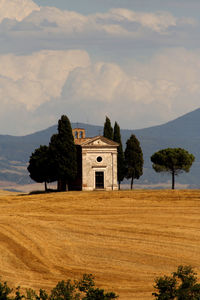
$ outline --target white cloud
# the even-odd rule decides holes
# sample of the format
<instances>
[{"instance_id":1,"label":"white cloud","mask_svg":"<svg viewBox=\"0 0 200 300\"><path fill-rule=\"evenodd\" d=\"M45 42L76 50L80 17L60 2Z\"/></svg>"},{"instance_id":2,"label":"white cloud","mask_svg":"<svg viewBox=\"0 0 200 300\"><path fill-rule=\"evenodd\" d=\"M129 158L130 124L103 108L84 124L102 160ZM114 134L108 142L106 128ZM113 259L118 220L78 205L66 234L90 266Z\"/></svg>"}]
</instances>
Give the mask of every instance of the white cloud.
<instances>
[{"instance_id":1,"label":"white cloud","mask_svg":"<svg viewBox=\"0 0 200 300\"><path fill-rule=\"evenodd\" d=\"M99 101L103 103L114 103L123 99L128 103L140 102L145 104L153 102L158 94L158 96L169 94L168 88L169 84L167 81L163 83L158 85L158 81L152 81L149 79L142 78L133 74L128 74L124 71L116 64L105 63L101 62L94 65L91 65L86 68L78 68L72 71L67 79L65 86L65 92L70 94L75 99L79 101L82 100L87 99L87 101ZM159 87L156 91L155 89L155 85Z\"/></svg>"},{"instance_id":2,"label":"white cloud","mask_svg":"<svg viewBox=\"0 0 200 300\"><path fill-rule=\"evenodd\" d=\"M199 107L200 89L200 51L189 51L183 48L172 48L186 43L191 49L198 46L199 23L187 12L186 17L165 11L159 11L146 12L120 8L111 9L103 13L96 13L85 15L73 11L63 10L53 7L40 7L30 0L0 0L0 40L2 53L11 53L0 56L0 127L9 120L13 119L13 127L23 129L26 120L26 132L31 130L27 128L39 129L55 122L60 113L69 113L79 120L85 121L85 116L89 114L91 123L102 123L106 114L119 121L123 127L141 127L163 122ZM86 51L80 50L62 51L49 49L75 49L86 49L91 54L92 60ZM132 59L141 59L146 58L142 63L137 63ZM169 44L171 49L163 50ZM14 55L15 51L22 55ZM129 67L124 66L125 61Z\"/></svg>"},{"instance_id":3,"label":"white cloud","mask_svg":"<svg viewBox=\"0 0 200 300\"><path fill-rule=\"evenodd\" d=\"M199 107L200 87L200 53L196 52L188 51L184 49L165 50L162 54L157 55L147 62L133 65L131 72L127 72L115 64L105 63L97 63L86 68L78 68L71 72L67 79L62 93L63 103L72 103L77 107L85 102L85 113L87 113L87 109L93 107L92 114L96 114L95 109L95 104L100 117L107 113L113 115L118 115L123 124L129 124L130 120L137 120L141 127L155 124L156 120L161 123ZM141 126L144 114L146 119ZM94 120L98 120L98 113Z\"/></svg>"},{"instance_id":4,"label":"white cloud","mask_svg":"<svg viewBox=\"0 0 200 300\"><path fill-rule=\"evenodd\" d=\"M200 53L179 48L166 50L144 63L134 63L129 71L122 69L118 64L101 62L92 63L87 53L79 50L65 51L41 51L28 56L4 55L0 56L0 90L1 112L6 115L11 108L16 107L16 111L22 110L24 116L24 110L31 116L29 124L33 124L33 112L41 107L40 117L48 121L56 119L58 113L66 110L81 119L90 112L94 123L101 122L106 113L115 116L124 127L142 127L155 124L156 120L161 123L178 116L199 107L200 87ZM132 120L139 123L131 125ZM145 121L141 121L145 116Z\"/></svg>"},{"instance_id":5,"label":"white cloud","mask_svg":"<svg viewBox=\"0 0 200 300\"><path fill-rule=\"evenodd\" d=\"M29 0L0 0L0 22L2 22L2 20L6 18L10 19L14 19L18 21L21 21L26 17L32 12L35 11L39 11L39 8L33 1Z\"/></svg>"},{"instance_id":6,"label":"white cloud","mask_svg":"<svg viewBox=\"0 0 200 300\"><path fill-rule=\"evenodd\" d=\"M170 27L171 26L176 26L177 20L173 15L167 12L146 13L142 12L137 12L126 9L118 8L117 9L113 9L109 12L106 14L97 14L96 16L97 20L103 20L108 22L112 21L119 22L123 24L127 22L129 23L138 24L142 26L150 29L156 32L160 32L164 31Z\"/></svg>"},{"instance_id":7,"label":"white cloud","mask_svg":"<svg viewBox=\"0 0 200 300\"><path fill-rule=\"evenodd\" d=\"M23 103L28 110L33 110L43 103L47 102L52 98L57 98L61 95L62 88L70 72L77 67L86 67L89 63L89 58L87 52L76 50L72 50L70 51L41 51L28 56L4 55L0 56L0 100L5 99L11 100L16 102Z\"/></svg>"},{"instance_id":8,"label":"white cloud","mask_svg":"<svg viewBox=\"0 0 200 300\"><path fill-rule=\"evenodd\" d=\"M150 13L136 12L126 9L112 9L106 13L100 14L93 14L86 16L84 16L75 12L67 11L60 11L59 9L51 7L45 7L41 8L39 12L36 11L34 12L26 18L26 21L32 22L36 25L41 25L44 20L47 20L51 23L55 23L61 29L68 33L76 33L99 32L105 32L109 34L120 35L134 34L138 30L133 26L131 29L130 24L136 25L135 24L142 26L141 27L150 29L153 31L161 33L167 30L171 26L176 26L177 20L174 16L167 12ZM184 21L182 18L182 24Z\"/></svg>"},{"instance_id":9,"label":"white cloud","mask_svg":"<svg viewBox=\"0 0 200 300\"><path fill-rule=\"evenodd\" d=\"M81 107L80 117L90 111L94 116L93 123L99 122L100 118L107 113L117 116L124 126L129 126L129 120L137 120L139 127L143 127L140 123L145 110L145 126L152 125L158 122L164 122L181 114L199 107L200 85L200 52L188 51L183 48L166 50L154 55L154 57L142 63L132 62L132 71L124 69L116 63L110 63L96 60L93 64L87 52L81 50L61 51L44 50L28 55L16 55L12 54L0 55L0 92L1 114L6 115L6 107L15 107L17 111L23 110L23 117L26 111L29 116L42 105L49 119L53 120L55 115L55 109L59 104L59 112L69 104L72 113L77 114L77 107ZM11 39L15 35L24 37L23 29L27 31L27 37L32 32L31 39L35 36L39 37L42 30L42 42L52 38L54 47L56 47L54 36L58 33L58 39L68 36L74 40L77 36L84 42L89 40L92 47L96 38L103 37L103 42L107 38L112 45L112 37L127 37L131 41L133 37L144 36L152 32L160 36L170 32L170 28L180 26L195 25L194 20L189 18L176 18L171 14L166 12L152 13L135 12L131 10L118 8L102 14L93 14L86 16L75 12L63 11L53 7L44 7L40 8L31 1L20 0L6 1L0 0L0 21L7 17L18 21L13 21L15 28L11 34ZM109 49L111 53L117 52L113 45ZM53 107L51 114L49 112L50 106ZM127 59L130 67L132 61ZM147 114L150 109L151 113Z\"/></svg>"},{"instance_id":10,"label":"white cloud","mask_svg":"<svg viewBox=\"0 0 200 300\"><path fill-rule=\"evenodd\" d=\"M105 33L109 35L116 36L130 37L133 35L130 32L121 26L116 24L112 24L114 25L103 25L101 26L101 30L105 32Z\"/></svg>"},{"instance_id":11,"label":"white cloud","mask_svg":"<svg viewBox=\"0 0 200 300\"><path fill-rule=\"evenodd\" d=\"M177 18L168 12L156 12L152 13L142 12L138 12L131 10L120 8L112 9L105 13L101 13L91 14L86 16L76 12L64 10L64 11L54 7L38 7L35 3L30 0L0 0L0 22L5 18L15 19L20 22L17 26L13 25L14 30L27 31L29 27L32 32L36 27L35 34L38 35L42 32L49 32L60 35L61 32L73 37L82 35L87 36L88 34L97 35L107 34L109 36L127 37L142 36L146 33L146 30L161 34L166 34L171 27L183 26L184 25L190 26L195 24L195 20L191 18Z\"/></svg>"},{"instance_id":12,"label":"white cloud","mask_svg":"<svg viewBox=\"0 0 200 300\"><path fill-rule=\"evenodd\" d=\"M113 104L122 99L126 100L126 104L131 103L137 102L148 103L154 101L153 89L153 85L150 81L137 77L133 75L129 77L117 64L103 63L98 63L94 65L91 65L87 68L80 68L72 71L66 82L67 89L65 91L70 93L76 101L87 99L87 101L99 101L103 103L113 103Z\"/></svg>"},{"instance_id":13,"label":"white cloud","mask_svg":"<svg viewBox=\"0 0 200 300\"><path fill-rule=\"evenodd\" d=\"M124 69L117 64L102 62L93 63L86 52L77 50L69 51L41 51L28 56L0 55L0 88L1 116L0 126L11 118L21 132L26 133L51 125L62 113L66 113L74 121L85 121L88 116L91 123L102 123L107 113L112 119L118 120L122 127L135 128L149 126L164 122L199 107L200 87L200 53L179 48L166 50L143 63L133 63L129 71ZM24 129L23 122L28 123Z\"/></svg>"},{"instance_id":14,"label":"white cloud","mask_svg":"<svg viewBox=\"0 0 200 300\"><path fill-rule=\"evenodd\" d=\"M38 124L42 124L39 118L49 123L65 110L85 122L84 115L91 114L93 123L101 123L106 113L112 115L125 127L142 127L152 125L158 122L162 123L178 116L199 107L200 87L200 53L179 48L166 50L143 63L133 63L129 70L122 69L118 64L102 62L93 63L87 52L78 50L64 51L53 51L45 50L28 55L20 56L9 54L0 56L0 89L1 117L3 121L10 112L21 111L19 119L29 119L29 126L33 126L36 119ZM37 109L38 115L34 114Z\"/></svg>"},{"instance_id":15,"label":"white cloud","mask_svg":"<svg viewBox=\"0 0 200 300\"><path fill-rule=\"evenodd\" d=\"M27 17L25 21L28 22L32 23L38 26L45 27L48 21L50 26L52 23L52 28L50 29L54 31L57 29L53 26L56 25L59 29L60 30L64 31L67 33L71 33L75 32L76 33L84 31L84 26L88 23L88 19L87 17L75 12L71 11L62 11L57 8L53 7L41 7L40 11L35 11Z\"/></svg>"},{"instance_id":16,"label":"white cloud","mask_svg":"<svg viewBox=\"0 0 200 300\"><path fill-rule=\"evenodd\" d=\"M126 77L125 73L120 69L120 67L114 64L104 63L99 62L93 65L91 65L86 68L80 68L72 71L66 82L67 88L76 100L85 99L93 101L97 100L103 102L113 101L115 96L116 89L120 84Z\"/></svg>"}]
</instances>

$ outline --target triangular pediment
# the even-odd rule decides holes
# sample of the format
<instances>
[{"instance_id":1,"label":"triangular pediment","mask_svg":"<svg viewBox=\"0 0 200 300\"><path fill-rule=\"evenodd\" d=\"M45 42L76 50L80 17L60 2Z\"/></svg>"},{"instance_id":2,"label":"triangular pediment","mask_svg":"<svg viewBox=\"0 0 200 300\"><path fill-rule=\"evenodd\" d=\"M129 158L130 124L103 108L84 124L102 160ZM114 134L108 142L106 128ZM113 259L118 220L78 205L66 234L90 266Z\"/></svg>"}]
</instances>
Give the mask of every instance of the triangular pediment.
<instances>
[{"instance_id":1,"label":"triangular pediment","mask_svg":"<svg viewBox=\"0 0 200 300\"><path fill-rule=\"evenodd\" d=\"M107 146L117 147L118 145L119 144L115 142L102 136L97 136L88 140L84 143L82 143L82 146L89 146L93 147L91 146L98 147L109 147Z\"/></svg>"}]
</instances>

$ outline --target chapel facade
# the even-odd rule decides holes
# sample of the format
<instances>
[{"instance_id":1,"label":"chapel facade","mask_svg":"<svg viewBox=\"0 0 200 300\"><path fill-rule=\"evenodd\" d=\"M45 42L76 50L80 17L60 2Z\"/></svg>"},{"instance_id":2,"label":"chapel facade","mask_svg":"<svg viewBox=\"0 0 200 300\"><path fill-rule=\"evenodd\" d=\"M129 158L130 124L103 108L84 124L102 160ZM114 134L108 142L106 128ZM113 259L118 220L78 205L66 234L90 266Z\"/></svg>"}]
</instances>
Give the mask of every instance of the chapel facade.
<instances>
[{"instance_id":1,"label":"chapel facade","mask_svg":"<svg viewBox=\"0 0 200 300\"><path fill-rule=\"evenodd\" d=\"M85 191L102 190L118 190L117 175L117 151L118 143L115 142L102 136L96 136L91 138L87 137L86 138L85 129L80 128L76 128L72 130L75 144L77 148L78 175L75 181L71 185L70 189L81 190Z\"/></svg>"}]
</instances>

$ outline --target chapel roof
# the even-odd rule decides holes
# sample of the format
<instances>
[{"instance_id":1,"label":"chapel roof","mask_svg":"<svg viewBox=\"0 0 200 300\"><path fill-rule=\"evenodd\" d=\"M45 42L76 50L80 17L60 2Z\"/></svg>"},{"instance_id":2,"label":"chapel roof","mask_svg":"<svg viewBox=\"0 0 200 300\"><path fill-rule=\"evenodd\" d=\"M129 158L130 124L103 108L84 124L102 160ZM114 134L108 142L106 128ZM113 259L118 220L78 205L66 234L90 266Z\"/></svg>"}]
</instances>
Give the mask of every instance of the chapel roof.
<instances>
[{"instance_id":1,"label":"chapel roof","mask_svg":"<svg viewBox=\"0 0 200 300\"><path fill-rule=\"evenodd\" d=\"M94 136L96 137L88 138L82 138L74 139L75 144L84 147L91 147L89 146L96 147L103 147L108 146L115 147L119 146L119 144L109 139L104 137L105 136Z\"/></svg>"},{"instance_id":2,"label":"chapel roof","mask_svg":"<svg viewBox=\"0 0 200 300\"><path fill-rule=\"evenodd\" d=\"M74 142L76 145L81 145L86 142L91 140L91 138L76 138L75 137Z\"/></svg>"}]
</instances>

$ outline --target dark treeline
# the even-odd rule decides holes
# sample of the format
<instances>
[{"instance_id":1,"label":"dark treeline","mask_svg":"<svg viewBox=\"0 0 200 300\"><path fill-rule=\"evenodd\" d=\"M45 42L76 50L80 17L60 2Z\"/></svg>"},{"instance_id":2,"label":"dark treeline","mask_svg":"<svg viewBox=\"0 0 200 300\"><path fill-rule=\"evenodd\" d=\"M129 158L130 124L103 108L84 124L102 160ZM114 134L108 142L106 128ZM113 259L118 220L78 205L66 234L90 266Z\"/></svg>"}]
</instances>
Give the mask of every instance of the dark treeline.
<instances>
[{"instance_id":1,"label":"dark treeline","mask_svg":"<svg viewBox=\"0 0 200 300\"><path fill-rule=\"evenodd\" d=\"M28 168L31 179L37 182L45 184L45 191L47 191L47 183L57 181L58 185L57 186L58 191L65 191L69 185L77 176L77 152L72 131L71 124L67 116L63 115L58 122L58 133L52 135L48 146L41 146L34 151L30 157ZM120 128L117 122L115 122L113 130L110 119L106 116L103 133L103 136L118 143L117 156L117 177L119 189L124 178L130 179L130 187L132 190L134 180L140 178L143 174L143 163L144 165L143 153L139 141L133 133L126 142L126 147L124 152L121 137ZM175 189L175 176L183 172L189 172L191 166L195 159L194 156L184 149L180 148L167 148L154 153L151 157L152 165L153 169L157 172L166 172L172 174L172 189Z\"/></svg>"},{"instance_id":2,"label":"dark treeline","mask_svg":"<svg viewBox=\"0 0 200 300\"><path fill-rule=\"evenodd\" d=\"M106 300L115 299L119 297L113 292L106 292L102 289L100 289L95 286L94 277L90 274L84 274L80 281L73 281L69 280L65 281L61 281L53 288L49 295L44 289L40 289L38 293L32 289L26 289L25 293L22 293L20 287L17 287L15 291L8 286L6 282L0 284L0 299L3 300Z\"/></svg>"}]
</instances>

